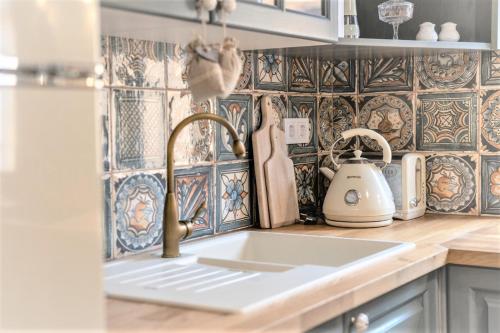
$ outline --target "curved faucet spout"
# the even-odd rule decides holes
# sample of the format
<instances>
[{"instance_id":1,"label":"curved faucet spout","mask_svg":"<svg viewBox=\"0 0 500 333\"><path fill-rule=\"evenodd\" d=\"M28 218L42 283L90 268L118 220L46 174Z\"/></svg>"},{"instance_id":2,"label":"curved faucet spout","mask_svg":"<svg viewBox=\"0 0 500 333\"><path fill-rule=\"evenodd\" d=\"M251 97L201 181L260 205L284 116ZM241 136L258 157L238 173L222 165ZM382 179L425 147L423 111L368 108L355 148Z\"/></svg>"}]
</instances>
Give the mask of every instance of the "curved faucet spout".
<instances>
[{"instance_id":1,"label":"curved faucet spout","mask_svg":"<svg viewBox=\"0 0 500 333\"><path fill-rule=\"evenodd\" d=\"M204 113L198 113L186 118L179 123L172 132L170 136L167 148L167 192L165 197L165 201L163 217L163 253L162 257L166 258L179 257L179 244L180 240L189 236L192 232L193 227L191 222L187 221L179 221L178 214L178 207L175 195L174 166L174 147L176 139L183 128L192 122L200 120L209 120L216 121L227 129L233 140L233 144L232 149L234 154L239 158L245 157L246 151L245 146L239 138L236 130L227 120L220 116L214 114Z\"/></svg>"}]
</instances>

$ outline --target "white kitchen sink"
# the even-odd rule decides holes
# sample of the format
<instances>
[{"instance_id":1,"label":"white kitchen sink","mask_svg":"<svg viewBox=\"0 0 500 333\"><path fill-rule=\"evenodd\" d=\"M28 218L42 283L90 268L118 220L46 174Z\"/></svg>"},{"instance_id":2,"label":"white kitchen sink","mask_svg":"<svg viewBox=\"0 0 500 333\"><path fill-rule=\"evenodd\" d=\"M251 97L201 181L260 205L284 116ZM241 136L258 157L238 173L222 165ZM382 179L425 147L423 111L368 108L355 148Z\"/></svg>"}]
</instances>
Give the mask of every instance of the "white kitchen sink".
<instances>
[{"instance_id":1,"label":"white kitchen sink","mask_svg":"<svg viewBox=\"0 0 500 333\"><path fill-rule=\"evenodd\" d=\"M181 257L173 259L163 259L160 252L148 253L105 264L105 288L107 295L111 297L164 304L168 304L221 312L247 312L295 293L304 291L336 276L353 270L371 265L376 261L413 247L413 243L408 243L342 238L330 236L320 236L248 231L244 231L186 244L181 246Z\"/></svg>"}]
</instances>

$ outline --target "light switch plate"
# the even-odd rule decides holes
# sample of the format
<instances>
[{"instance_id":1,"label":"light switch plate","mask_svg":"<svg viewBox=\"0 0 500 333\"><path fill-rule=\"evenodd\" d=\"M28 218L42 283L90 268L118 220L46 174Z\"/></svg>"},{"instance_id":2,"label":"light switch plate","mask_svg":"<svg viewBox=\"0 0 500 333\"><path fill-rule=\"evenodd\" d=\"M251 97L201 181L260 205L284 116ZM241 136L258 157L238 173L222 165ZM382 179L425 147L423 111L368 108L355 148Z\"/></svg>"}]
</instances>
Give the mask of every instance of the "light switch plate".
<instances>
[{"instance_id":1,"label":"light switch plate","mask_svg":"<svg viewBox=\"0 0 500 333\"><path fill-rule=\"evenodd\" d=\"M285 140L286 144L293 144L308 143L310 140L310 134L311 130L310 126L309 118L284 118L283 121L285 132Z\"/></svg>"}]
</instances>

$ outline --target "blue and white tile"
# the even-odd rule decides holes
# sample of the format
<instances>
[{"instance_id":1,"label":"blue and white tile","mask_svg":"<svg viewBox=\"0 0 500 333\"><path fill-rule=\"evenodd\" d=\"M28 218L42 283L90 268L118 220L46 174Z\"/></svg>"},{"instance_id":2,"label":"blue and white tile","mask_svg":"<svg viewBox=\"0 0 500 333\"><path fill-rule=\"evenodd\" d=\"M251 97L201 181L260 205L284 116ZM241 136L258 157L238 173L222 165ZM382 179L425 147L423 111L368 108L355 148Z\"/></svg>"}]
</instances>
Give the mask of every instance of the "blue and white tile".
<instances>
[{"instance_id":1,"label":"blue and white tile","mask_svg":"<svg viewBox=\"0 0 500 333\"><path fill-rule=\"evenodd\" d=\"M278 50L268 50L264 51L256 51L254 54L254 67L255 89L272 90L279 90L284 91L287 85L286 74L286 59L283 55L282 51Z\"/></svg>"},{"instance_id":2,"label":"blue and white tile","mask_svg":"<svg viewBox=\"0 0 500 333\"><path fill-rule=\"evenodd\" d=\"M486 152L500 152L500 92L495 90L481 91L482 102L480 118L481 134L481 151Z\"/></svg>"},{"instance_id":3,"label":"blue and white tile","mask_svg":"<svg viewBox=\"0 0 500 333\"><path fill-rule=\"evenodd\" d=\"M308 118L310 127L310 134L308 143L300 144L295 144L289 145L289 153L293 154L312 153L317 152L318 146L318 142L316 126L316 100L314 96L289 96L288 111L288 117L293 118Z\"/></svg>"},{"instance_id":4,"label":"blue and white tile","mask_svg":"<svg viewBox=\"0 0 500 333\"><path fill-rule=\"evenodd\" d=\"M188 64L189 60L188 57L188 53L185 48L178 44L172 44L168 43L167 46L167 87L170 89L188 89L187 79L187 75L189 68Z\"/></svg>"},{"instance_id":5,"label":"blue and white tile","mask_svg":"<svg viewBox=\"0 0 500 333\"><path fill-rule=\"evenodd\" d=\"M481 213L484 214L500 215L500 155L482 155L481 160Z\"/></svg>"},{"instance_id":6,"label":"blue and white tile","mask_svg":"<svg viewBox=\"0 0 500 333\"><path fill-rule=\"evenodd\" d=\"M223 232L253 225L252 212L252 202L250 169L250 165L247 161L242 163L217 165L217 182L216 186L217 190L216 215L216 232Z\"/></svg>"},{"instance_id":7,"label":"blue and white tile","mask_svg":"<svg viewBox=\"0 0 500 333\"><path fill-rule=\"evenodd\" d=\"M450 214L455 213L461 214L476 215L478 211L477 209L476 198L478 192L476 179L477 157L474 155L455 155L447 154L445 155L435 155L428 157L426 162L427 182L427 208L429 212Z\"/></svg>"},{"instance_id":8,"label":"blue and white tile","mask_svg":"<svg viewBox=\"0 0 500 333\"><path fill-rule=\"evenodd\" d=\"M174 147L175 165L194 165L213 161L214 156L215 122L208 120L200 120L189 124L178 134ZM215 113L213 100L208 100L198 103L194 103L190 94L185 94L178 91L169 91L168 96L168 115L169 133L171 134L173 130L183 119L194 114L201 113Z\"/></svg>"},{"instance_id":9,"label":"blue and white tile","mask_svg":"<svg viewBox=\"0 0 500 333\"><path fill-rule=\"evenodd\" d=\"M166 48L164 43L158 42L119 37L110 37L110 43L112 62L112 86L118 86L152 88L165 88L165 68Z\"/></svg>"},{"instance_id":10,"label":"blue and white tile","mask_svg":"<svg viewBox=\"0 0 500 333\"><path fill-rule=\"evenodd\" d=\"M317 92L317 57L288 57L288 87L289 91L300 92Z\"/></svg>"},{"instance_id":11,"label":"blue and white tile","mask_svg":"<svg viewBox=\"0 0 500 333\"><path fill-rule=\"evenodd\" d=\"M305 157L293 157L295 176L297 191L297 196L300 212L315 213L318 205L318 163L318 158L315 156L309 156Z\"/></svg>"},{"instance_id":12,"label":"blue and white tile","mask_svg":"<svg viewBox=\"0 0 500 333\"><path fill-rule=\"evenodd\" d=\"M112 115L114 127L114 168L119 170L149 168L161 168L165 167L166 128L166 117L165 96L164 92L133 90L123 90L113 89L112 108Z\"/></svg>"},{"instance_id":13,"label":"blue and white tile","mask_svg":"<svg viewBox=\"0 0 500 333\"><path fill-rule=\"evenodd\" d=\"M225 99L217 98L217 114L225 118L236 129L238 136L245 146L247 150L247 156L250 156L250 144L252 127L253 100L251 95L231 95ZM217 156L217 160L234 160L238 158L233 154L232 149L233 139L225 127L219 124L216 125L217 137L216 146Z\"/></svg>"},{"instance_id":14,"label":"blue and white tile","mask_svg":"<svg viewBox=\"0 0 500 333\"><path fill-rule=\"evenodd\" d=\"M210 235L214 233L214 225L213 216L214 212L212 198L213 198L212 169L210 166L197 167L184 169L177 169L175 172L175 188L179 212L179 216L180 220L191 220L198 208L204 203L207 205L208 213L198 220L194 221L193 233L189 238L194 238L206 235Z\"/></svg>"},{"instance_id":15,"label":"blue and white tile","mask_svg":"<svg viewBox=\"0 0 500 333\"><path fill-rule=\"evenodd\" d=\"M163 213L165 190L165 179L163 175L159 173L149 173L142 172L138 173L113 175L113 184L116 195L113 204L115 221L114 221L116 232L116 251L115 256L125 255L142 251L147 249L151 249L161 242Z\"/></svg>"},{"instance_id":16,"label":"blue and white tile","mask_svg":"<svg viewBox=\"0 0 500 333\"><path fill-rule=\"evenodd\" d=\"M241 52L242 70L237 84L235 88L236 91L248 90L252 90L253 86L253 56L251 51Z\"/></svg>"},{"instance_id":17,"label":"blue and white tile","mask_svg":"<svg viewBox=\"0 0 500 333\"><path fill-rule=\"evenodd\" d=\"M101 36L100 39L100 63L104 66L104 70L102 78L103 78L103 85L108 86L110 82L110 69L109 48L109 37L105 36Z\"/></svg>"},{"instance_id":18,"label":"blue and white tile","mask_svg":"<svg viewBox=\"0 0 500 333\"><path fill-rule=\"evenodd\" d=\"M444 93L442 94L432 94L418 95L417 100L417 122L416 126L417 150L430 151L477 151L477 93Z\"/></svg>"},{"instance_id":19,"label":"blue and white tile","mask_svg":"<svg viewBox=\"0 0 500 333\"><path fill-rule=\"evenodd\" d=\"M107 261L113 257L113 235L112 212L112 208L111 204L112 200L111 185L111 179L108 173L103 178L102 182L104 190L103 192L104 198L103 206L104 210L103 212L104 216L103 221L104 221L103 230L103 241L104 257Z\"/></svg>"},{"instance_id":20,"label":"blue and white tile","mask_svg":"<svg viewBox=\"0 0 500 333\"><path fill-rule=\"evenodd\" d=\"M360 60L359 75L360 92L364 93L371 92L402 91L411 91L413 88L413 64L412 57L408 56L402 56L400 57L385 58L377 57L373 57L369 59L364 59Z\"/></svg>"},{"instance_id":21,"label":"blue and white tile","mask_svg":"<svg viewBox=\"0 0 500 333\"><path fill-rule=\"evenodd\" d=\"M351 93L355 92L356 84L356 60L354 59L346 60L338 59L319 59L319 89L321 92L334 93Z\"/></svg>"},{"instance_id":22,"label":"blue and white tile","mask_svg":"<svg viewBox=\"0 0 500 333\"><path fill-rule=\"evenodd\" d=\"M110 169L110 120L109 99L110 89L102 89L97 92L98 100L98 109L100 114L101 130L101 144L102 154L103 168L104 172L108 172Z\"/></svg>"}]
</instances>

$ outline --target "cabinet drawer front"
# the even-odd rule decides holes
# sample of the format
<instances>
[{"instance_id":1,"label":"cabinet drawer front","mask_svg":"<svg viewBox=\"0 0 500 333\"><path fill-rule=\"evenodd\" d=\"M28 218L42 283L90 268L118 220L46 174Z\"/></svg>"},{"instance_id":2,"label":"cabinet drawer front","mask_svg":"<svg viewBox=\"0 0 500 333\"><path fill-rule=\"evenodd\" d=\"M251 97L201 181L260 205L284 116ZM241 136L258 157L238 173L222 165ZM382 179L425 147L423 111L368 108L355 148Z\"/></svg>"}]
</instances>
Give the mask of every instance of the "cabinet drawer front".
<instances>
[{"instance_id":1,"label":"cabinet drawer front","mask_svg":"<svg viewBox=\"0 0 500 333\"><path fill-rule=\"evenodd\" d=\"M360 314L366 314L369 319L369 326L367 332L435 332L439 330L440 306L441 302L438 290L439 288L438 275L442 273L438 270L405 285L389 293L361 306L345 315L344 322L345 331L350 332L356 332L352 320Z\"/></svg>"},{"instance_id":2,"label":"cabinet drawer front","mask_svg":"<svg viewBox=\"0 0 500 333\"><path fill-rule=\"evenodd\" d=\"M449 266L448 271L448 325L449 331L453 333L460 332L500 332L500 270L471 267L457 266Z\"/></svg>"}]
</instances>

